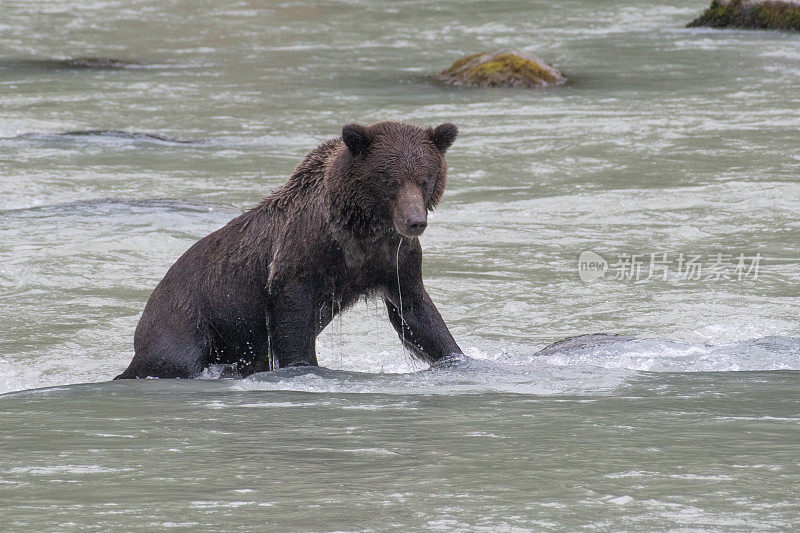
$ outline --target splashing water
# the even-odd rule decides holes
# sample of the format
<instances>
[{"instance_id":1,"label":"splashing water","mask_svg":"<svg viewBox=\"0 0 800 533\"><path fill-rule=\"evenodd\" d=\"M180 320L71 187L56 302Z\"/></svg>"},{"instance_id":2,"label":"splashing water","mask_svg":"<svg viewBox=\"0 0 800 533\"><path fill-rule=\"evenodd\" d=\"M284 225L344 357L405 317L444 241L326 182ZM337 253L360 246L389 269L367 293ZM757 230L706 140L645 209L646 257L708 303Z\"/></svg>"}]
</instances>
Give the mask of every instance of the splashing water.
<instances>
[{"instance_id":1,"label":"splashing water","mask_svg":"<svg viewBox=\"0 0 800 533\"><path fill-rule=\"evenodd\" d=\"M337 330L339 353L339 357L343 358L344 351L343 347L344 343L342 335L342 317L341 300L337 300L339 301L335 301L336 306L337 320ZM332 306L332 308L332 314L334 311Z\"/></svg>"},{"instance_id":2,"label":"splashing water","mask_svg":"<svg viewBox=\"0 0 800 533\"><path fill-rule=\"evenodd\" d=\"M399 257L401 246L403 241L403 237L401 237L398 244L396 255L396 272L398 293L400 322L401 326L401 342L404 355L407 355L407 352L405 340L405 327L403 307L399 268Z\"/></svg>"}]
</instances>

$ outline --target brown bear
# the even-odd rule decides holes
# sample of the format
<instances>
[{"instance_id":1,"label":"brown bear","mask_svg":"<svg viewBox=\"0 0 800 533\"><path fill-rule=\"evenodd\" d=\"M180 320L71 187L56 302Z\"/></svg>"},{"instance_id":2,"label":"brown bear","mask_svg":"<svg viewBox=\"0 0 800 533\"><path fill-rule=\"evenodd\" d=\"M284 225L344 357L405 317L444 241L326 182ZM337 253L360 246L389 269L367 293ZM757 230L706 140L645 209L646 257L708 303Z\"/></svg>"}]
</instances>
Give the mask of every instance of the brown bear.
<instances>
[{"instance_id":1,"label":"brown bear","mask_svg":"<svg viewBox=\"0 0 800 533\"><path fill-rule=\"evenodd\" d=\"M341 138L331 139L310 152L296 168L289 181L250 210L194 244L174 264L150 296L135 332L133 361L117 379L154 377L194 378L210 365L226 365L243 376L280 367L317 365L315 339L332 318L362 297L376 296L385 300L390 320L406 347L419 358L430 363L456 359L463 354L423 286L419 237L427 226L427 214L441 200L446 181L445 153L457 136L457 128L449 122L430 129L389 121L364 126L352 124L343 127Z\"/></svg>"}]
</instances>

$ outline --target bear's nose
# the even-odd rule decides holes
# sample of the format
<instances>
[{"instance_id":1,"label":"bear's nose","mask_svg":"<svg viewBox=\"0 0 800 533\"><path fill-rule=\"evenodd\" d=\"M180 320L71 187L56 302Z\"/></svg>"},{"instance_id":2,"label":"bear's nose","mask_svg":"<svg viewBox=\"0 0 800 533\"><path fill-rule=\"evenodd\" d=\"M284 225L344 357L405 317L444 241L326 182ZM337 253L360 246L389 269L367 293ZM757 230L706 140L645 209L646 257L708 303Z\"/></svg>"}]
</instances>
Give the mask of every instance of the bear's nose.
<instances>
[{"instance_id":1,"label":"bear's nose","mask_svg":"<svg viewBox=\"0 0 800 533\"><path fill-rule=\"evenodd\" d=\"M406 225L411 232L415 235L421 235L427 227L427 221L425 218L417 217L411 217L406 221Z\"/></svg>"}]
</instances>

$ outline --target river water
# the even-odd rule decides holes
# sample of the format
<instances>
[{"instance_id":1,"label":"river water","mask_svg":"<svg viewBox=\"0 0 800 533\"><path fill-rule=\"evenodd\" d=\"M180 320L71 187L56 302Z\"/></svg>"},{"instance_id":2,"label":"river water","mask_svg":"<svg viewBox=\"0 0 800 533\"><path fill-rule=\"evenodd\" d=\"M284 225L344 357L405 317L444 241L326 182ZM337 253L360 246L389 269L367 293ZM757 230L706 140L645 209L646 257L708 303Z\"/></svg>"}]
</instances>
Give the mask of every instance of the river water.
<instances>
[{"instance_id":1,"label":"river water","mask_svg":"<svg viewBox=\"0 0 800 533\"><path fill-rule=\"evenodd\" d=\"M683 28L706 7L706 1L422 2L357 1L219 2L17 0L0 3L0 414L0 527L3 531L207 529L276 530L741 530L798 528L800 467L800 252L800 150L800 36L788 33ZM272 372L238 380L107 382L130 362L134 327L150 292L182 251L282 184L303 155L347 124L387 119L430 125L452 120L462 132L449 153L449 189L422 239L426 287L470 360L461 367L431 370L402 351L379 302L363 302L328 327L317 342L321 370ZM466 53L507 48L534 52L567 73L570 85L539 91L449 90L430 83L428 76ZM541 348L566 336L602 331L626 335L602 346L568 346L535 356ZM588 250L608 271L592 283L581 279L577 258ZM127 68L83 68L60 60L89 56L127 60Z\"/></svg>"}]
</instances>

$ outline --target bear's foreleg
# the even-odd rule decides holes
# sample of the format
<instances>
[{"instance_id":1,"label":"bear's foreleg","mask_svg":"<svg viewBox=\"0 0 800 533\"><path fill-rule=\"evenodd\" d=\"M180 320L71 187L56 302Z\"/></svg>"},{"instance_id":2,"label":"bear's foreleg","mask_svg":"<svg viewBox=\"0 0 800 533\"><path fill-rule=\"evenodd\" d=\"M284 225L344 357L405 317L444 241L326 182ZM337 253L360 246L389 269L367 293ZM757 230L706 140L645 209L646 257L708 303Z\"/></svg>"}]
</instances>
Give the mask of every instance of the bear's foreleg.
<instances>
[{"instance_id":1,"label":"bear's foreleg","mask_svg":"<svg viewBox=\"0 0 800 533\"><path fill-rule=\"evenodd\" d=\"M444 321L423 286L421 283L404 288L402 295L402 317L400 309L400 295L392 295L397 305L388 299L385 299L390 321L407 348L420 358L430 363L437 362L452 356L461 355L462 351L450 333Z\"/></svg>"},{"instance_id":2,"label":"bear's foreleg","mask_svg":"<svg viewBox=\"0 0 800 533\"><path fill-rule=\"evenodd\" d=\"M315 319L315 293L313 284L295 281L274 288L270 295L271 300L269 325L270 345L272 351L277 359L280 368L296 366L318 366L315 349L316 326Z\"/></svg>"}]
</instances>

